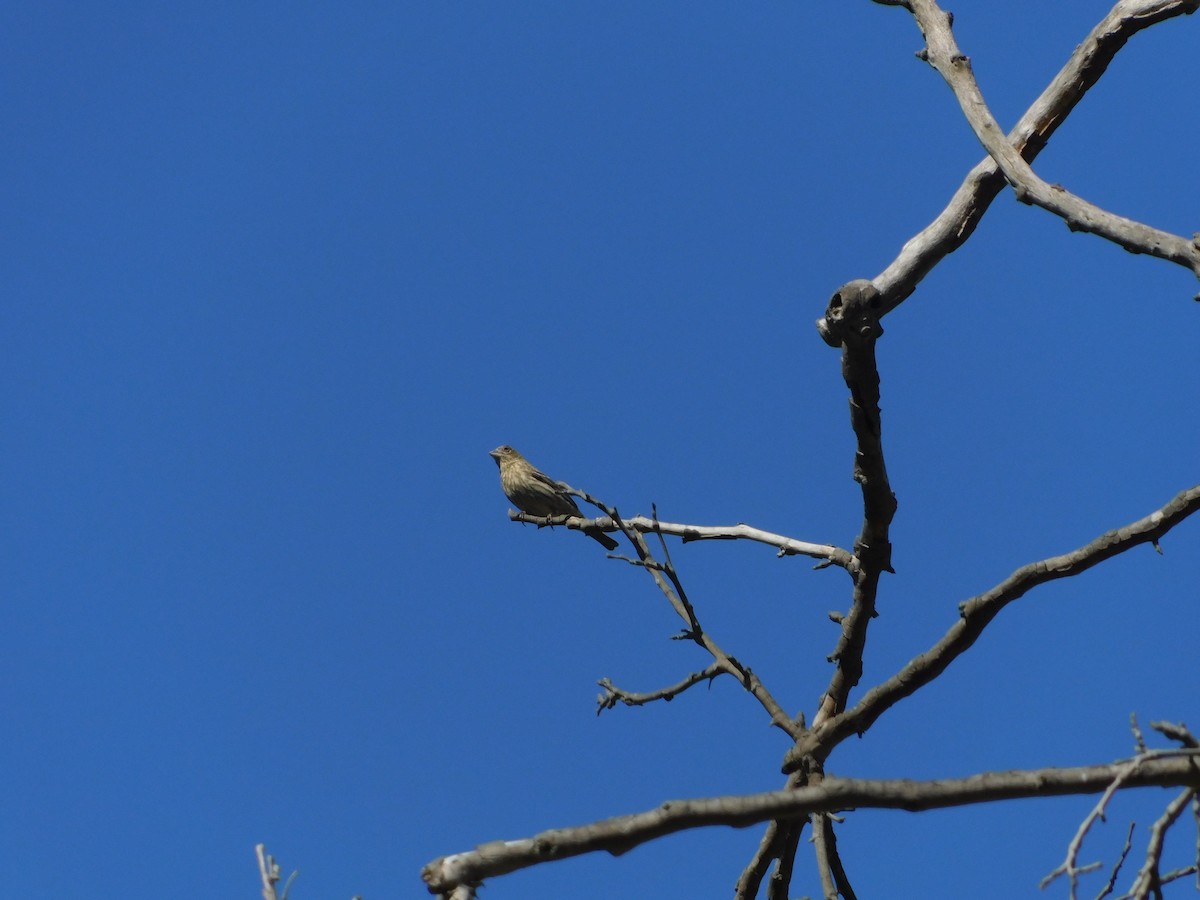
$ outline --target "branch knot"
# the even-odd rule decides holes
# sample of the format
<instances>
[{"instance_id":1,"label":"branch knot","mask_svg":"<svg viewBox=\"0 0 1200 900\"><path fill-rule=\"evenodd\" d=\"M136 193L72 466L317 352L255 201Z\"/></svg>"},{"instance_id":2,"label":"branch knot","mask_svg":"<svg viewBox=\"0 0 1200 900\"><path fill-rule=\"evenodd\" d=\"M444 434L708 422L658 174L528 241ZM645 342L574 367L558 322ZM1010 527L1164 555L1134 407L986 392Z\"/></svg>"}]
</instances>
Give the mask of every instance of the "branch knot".
<instances>
[{"instance_id":1,"label":"branch knot","mask_svg":"<svg viewBox=\"0 0 1200 900\"><path fill-rule=\"evenodd\" d=\"M816 324L822 339L831 347L840 348L844 343L876 339L883 333L880 318L883 305L881 294L871 280L857 279L842 286L832 295L824 315Z\"/></svg>"}]
</instances>

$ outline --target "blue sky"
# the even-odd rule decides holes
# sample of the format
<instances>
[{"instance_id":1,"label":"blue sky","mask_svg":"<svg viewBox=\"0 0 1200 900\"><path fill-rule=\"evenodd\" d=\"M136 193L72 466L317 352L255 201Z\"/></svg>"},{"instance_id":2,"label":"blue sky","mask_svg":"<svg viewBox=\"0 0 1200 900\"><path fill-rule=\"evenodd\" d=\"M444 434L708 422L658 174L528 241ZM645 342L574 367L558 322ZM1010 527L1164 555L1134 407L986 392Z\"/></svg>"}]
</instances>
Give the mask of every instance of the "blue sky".
<instances>
[{"instance_id":1,"label":"blue sky","mask_svg":"<svg viewBox=\"0 0 1200 900\"><path fill-rule=\"evenodd\" d=\"M422 896L419 868L435 856L688 797L776 789L786 743L731 681L651 708L593 714L597 678L649 691L706 665L647 578L576 534L511 525L488 449L511 442L546 470L631 512L708 525L742 521L807 540L851 546L861 515L839 359L811 325L840 283L877 274L940 209L981 153L940 77L913 57L920 35L905 12L863 1L822 7L799 3L11 4L0 15L3 409L0 815L7 836L0 894L218 897L256 894L255 842L300 872L293 898ZM1195 280L1181 268L1127 253L1001 195L972 239L887 320L879 348L888 467L900 504L862 686L887 677L953 623L957 604L1029 561L1067 550L1148 513L1197 480L1200 318ZM1197 722L1195 638L1200 526L1189 521L1163 541L1018 601L937 685L898 706L830 761L837 775L926 778L1005 768L1102 762L1129 754L1128 714ZM1198 229L1197 21L1184 17L1136 36L1036 163L1039 173L1110 209L1184 235ZM1033 896L1092 802L1078 798L924 814L855 812L838 842L860 896ZM825 614L848 603L846 578L756 545L676 546L674 560L708 629L793 711L813 712L837 633ZM492 882L486 897L721 896L758 843L755 828L678 835L619 858L586 857ZM955 31L1000 122L1013 123L1108 7L1095 1L958 4ZM1125 797L1084 855L1111 860L1135 817L1137 849L1167 795ZM792 894L819 890L805 845ZM1183 825L1171 848L1189 857Z\"/></svg>"}]
</instances>

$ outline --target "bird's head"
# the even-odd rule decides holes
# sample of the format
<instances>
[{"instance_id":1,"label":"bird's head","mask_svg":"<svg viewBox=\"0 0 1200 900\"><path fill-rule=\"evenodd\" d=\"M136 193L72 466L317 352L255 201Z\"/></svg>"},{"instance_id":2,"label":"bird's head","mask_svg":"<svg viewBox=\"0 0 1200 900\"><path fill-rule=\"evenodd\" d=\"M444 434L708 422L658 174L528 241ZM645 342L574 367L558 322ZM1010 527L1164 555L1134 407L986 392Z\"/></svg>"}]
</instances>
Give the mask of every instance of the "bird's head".
<instances>
[{"instance_id":1,"label":"bird's head","mask_svg":"<svg viewBox=\"0 0 1200 900\"><path fill-rule=\"evenodd\" d=\"M493 450L488 454L495 460L498 466L502 465L507 461L523 459L521 454L509 445L502 445Z\"/></svg>"}]
</instances>

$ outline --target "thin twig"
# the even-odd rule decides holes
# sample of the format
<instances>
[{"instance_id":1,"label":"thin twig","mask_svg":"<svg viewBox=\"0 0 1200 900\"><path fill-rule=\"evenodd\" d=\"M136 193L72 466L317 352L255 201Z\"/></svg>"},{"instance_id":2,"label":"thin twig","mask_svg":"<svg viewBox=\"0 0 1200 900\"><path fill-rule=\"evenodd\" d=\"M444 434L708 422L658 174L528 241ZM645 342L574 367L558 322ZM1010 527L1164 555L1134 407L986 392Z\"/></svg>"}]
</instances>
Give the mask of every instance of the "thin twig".
<instances>
[{"instance_id":1,"label":"thin twig","mask_svg":"<svg viewBox=\"0 0 1200 900\"><path fill-rule=\"evenodd\" d=\"M1102 900L1113 892L1120 871L1132 847L1132 839L1136 825L1132 821L1129 826L1123 848L1116 862L1113 867L1108 882L1094 900ZM1074 887L1072 883L1072 900L1074 900Z\"/></svg>"},{"instance_id":2,"label":"thin twig","mask_svg":"<svg viewBox=\"0 0 1200 900\"><path fill-rule=\"evenodd\" d=\"M605 709L612 709L619 703L629 706L639 706L659 700L668 702L694 685L703 682L710 682L727 671L715 661L702 671L690 674L679 683L660 690L646 693L638 693L626 691L617 687L607 678L601 679L597 682L606 692L598 696L597 716Z\"/></svg>"},{"instance_id":3,"label":"thin twig","mask_svg":"<svg viewBox=\"0 0 1200 900\"><path fill-rule=\"evenodd\" d=\"M1135 739L1135 747L1137 753L1146 753L1147 747L1143 733L1135 713L1130 713L1131 728Z\"/></svg>"},{"instance_id":4,"label":"thin twig","mask_svg":"<svg viewBox=\"0 0 1200 900\"><path fill-rule=\"evenodd\" d=\"M1196 748L1200 747L1200 742L1183 723L1172 723L1164 721L1151 721L1150 727L1170 740L1180 743L1183 747Z\"/></svg>"}]
</instances>

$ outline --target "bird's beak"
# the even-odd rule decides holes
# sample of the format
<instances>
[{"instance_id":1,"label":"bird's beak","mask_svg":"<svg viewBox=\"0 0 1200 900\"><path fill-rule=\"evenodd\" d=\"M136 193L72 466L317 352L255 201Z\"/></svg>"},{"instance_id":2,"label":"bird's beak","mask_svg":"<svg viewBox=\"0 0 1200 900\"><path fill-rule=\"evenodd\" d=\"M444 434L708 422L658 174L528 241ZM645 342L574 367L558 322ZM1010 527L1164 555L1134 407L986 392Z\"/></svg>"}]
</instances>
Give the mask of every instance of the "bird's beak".
<instances>
[{"instance_id":1,"label":"bird's beak","mask_svg":"<svg viewBox=\"0 0 1200 900\"><path fill-rule=\"evenodd\" d=\"M489 452L489 456L498 462L500 458L499 447Z\"/></svg>"}]
</instances>

